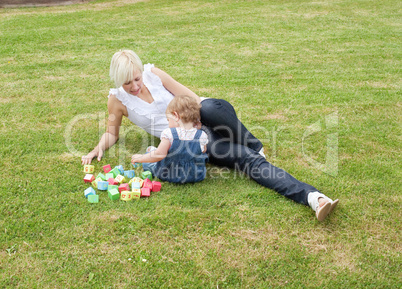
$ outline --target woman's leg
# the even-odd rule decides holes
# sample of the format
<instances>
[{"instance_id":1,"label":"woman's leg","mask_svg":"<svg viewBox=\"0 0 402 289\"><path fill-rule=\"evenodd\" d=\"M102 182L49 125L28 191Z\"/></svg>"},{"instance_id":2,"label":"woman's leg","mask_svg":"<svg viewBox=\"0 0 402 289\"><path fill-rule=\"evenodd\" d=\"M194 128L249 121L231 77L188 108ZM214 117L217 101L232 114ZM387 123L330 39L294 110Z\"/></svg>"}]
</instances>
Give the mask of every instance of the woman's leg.
<instances>
[{"instance_id":1,"label":"woman's leg","mask_svg":"<svg viewBox=\"0 0 402 289\"><path fill-rule=\"evenodd\" d=\"M240 144L258 152L262 149L263 145L257 138L252 135L237 117L236 113L232 105L228 102L222 99L206 99L201 102L202 106L200 113L201 115L201 122L223 137L229 140L230 142Z\"/></svg>"},{"instance_id":2,"label":"woman's leg","mask_svg":"<svg viewBox=\"0 0 402 289\"><path fill-rule=\"evenodd\" d=\"M218 165L233 168L242 171L258 183L277 192L282 195L297 202L305 205L309 205L308 196L310 192L318 192L318 190L312 186L297 180L287 172L274 166L265 160L258 152L243 145L231 142L228 138L224 138L210 128L203 126L202 129L207 133L209 140L207 147L207 151L209 156L210 162Z\"/></svg>"}]
</instances>

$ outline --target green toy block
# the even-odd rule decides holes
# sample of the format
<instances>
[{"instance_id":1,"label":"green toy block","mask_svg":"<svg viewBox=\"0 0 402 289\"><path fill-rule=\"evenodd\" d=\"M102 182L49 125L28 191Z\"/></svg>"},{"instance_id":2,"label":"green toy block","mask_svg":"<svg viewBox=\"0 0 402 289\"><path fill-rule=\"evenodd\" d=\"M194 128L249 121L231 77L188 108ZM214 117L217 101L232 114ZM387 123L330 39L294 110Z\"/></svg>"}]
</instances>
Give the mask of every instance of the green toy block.
<instances>
[{"instance_id":1,"label":"green toy block","mask_svg":"<svg viewBox=\"0 0 402 289\"><path fill-rule=\"evenodd\" d=\"M110 185L109 183L107 190L108 192L113 189L117 189L118 191L119 186L117 185Z\"/></svg>"},{"instance_id":2,"label":"green toy block","mask_svg":"<svg viewBox=\"0 0 402 289\"><path fill-rule=\"evenodd\" d=\"M113 173L113 178L115 178L117 176L121 174L119 168L115 167L110 173Z\"/></svg>"},{"instance_id":3,"label":"green toy block","mask_svg":"<svg viewBox=\"0 0 402 289\"><path fill-rule=\"evenodd\" d=\"M118 165L120 166L116 166L115 168L119 169L121 175L122 174L123 176L124 172L124 169L122 165Z\"/></svg>"},{"instance_id":4,"label":"green toy block","mask_svg":"<svg viewBox=\"0 0 402 289\"><path fill-rule=\"evenodd\" d=\"M99 201L99 195L89 195L88 198L88 202L91 203L98 203Z\"/></svg>"},{"instance_id":5,"label":"green toy block","mask_svg":"<svg viewBox=\"0 0 402 289\"><path fill-rule=\"evenodd\" d=\"M152 173L149 171L144 171L141 175L142 178L145 179L147 178L152 181Z\"/></svg>"},{"instance_id":6,"label":"green toy block","mask_svg":"<svg viewBox=\"0 0 402 289\"><path fill-rule=\"evenodd\" d=\"M97 180L99 178L103 181L107 180L105 175L101 173L99 173L96 178Z\"/></svg>"},{"instance_id":7,"label":"green toy block","mask_svg":"<svg viewBox=\"0 0 402 289\"><path fill-rule=\"evenodd\" d=\"M114 178L114 174L110 172L108 173L106 173L105 178L105 180L107 180L111 178Z\"/></svg>"},{"instance_id":8,"label":"green toy block","mask_svg":"<svg viewBox=\"0 0 402 289\"><path fill-rule=\"evenodd\" d=\"M112 188L114 189L111 189L108 193L108 197L112 200L119 200L120 198L120 194L118 190L119 189Z\"/></svg>"}]
</instances>

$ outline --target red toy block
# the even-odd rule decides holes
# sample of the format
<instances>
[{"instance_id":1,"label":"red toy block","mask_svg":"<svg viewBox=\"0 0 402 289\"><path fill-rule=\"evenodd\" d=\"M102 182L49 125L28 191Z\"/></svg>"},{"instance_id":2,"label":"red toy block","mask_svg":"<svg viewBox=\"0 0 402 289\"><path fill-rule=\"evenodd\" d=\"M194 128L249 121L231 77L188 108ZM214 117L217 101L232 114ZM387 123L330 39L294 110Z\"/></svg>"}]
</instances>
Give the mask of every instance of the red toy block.
<instances>
[{"instance_id":1,"label":"red toy block","mask_svg":"<svg viewBox=\"0 0 402 289\"><path fill-rule=\"evenodd\" d=\"M156 181L153 181L152 184L152 192L159 192L161 189L161 183Z\"/></svg>"},{"instance_id":2,"label":"red toy block","mask_svg":"<svg viewBox=\"0 0 402 289\"><path fill-rule=\"evenodd\" d=\"M109 185L118 185L119 184L114 178L110 178L106 181L108 181Z\"/></svg>"},{"instance_id":3,"label":"red toy block","mask_svg":"<svg viewBox=\"0 0 402 289\"><path fill-rule=\"evenodd\" d=\"M151 192L150 188L142 188L141 191L141 197L150 197L150 192Z\"/></svg>"},{"instance_id":4,"label":"red toy block","mask_svg":"<svg viewBox=\"0 0 402 289\"><path fill-rule=\"evenodd\" d=\"M121 193L123 191L130 191L130 188L128 183L124 183L126 184L121 184L118 188L119 192Z\"/></svg>"},{"instance_id":5,"label":"red toy block","mask_svg":"<svg viewBox=\"0 0 402 289\"><path fill-rule=\"evenodd\" d=\"M110 164L103 166L103 169L105 173L107 173L111 171L112 169Z\"/></svg>"},{"instance_id":6,"label":"red toy block","mask_svg":"<svg viewBox=\"0 0 402 289\"><path fill-rule=\"evenodd\" d=\"M146 178L143 183L143 186L141 187L145 188L149 188L151 191L153 186L152 184L152 181L151 181L147 178Z\"/></svg>"},{"instance_id":7,"label":"red toy block","mask_svg":"<svg viewBox=\"0 0 402 289\"><path fill-rule=\"evenodd\" d=\"M86 174L84 178L84 182L87 183L92 183L95 179L95 177L91 174Z\"/></svg>"}]
</instances>

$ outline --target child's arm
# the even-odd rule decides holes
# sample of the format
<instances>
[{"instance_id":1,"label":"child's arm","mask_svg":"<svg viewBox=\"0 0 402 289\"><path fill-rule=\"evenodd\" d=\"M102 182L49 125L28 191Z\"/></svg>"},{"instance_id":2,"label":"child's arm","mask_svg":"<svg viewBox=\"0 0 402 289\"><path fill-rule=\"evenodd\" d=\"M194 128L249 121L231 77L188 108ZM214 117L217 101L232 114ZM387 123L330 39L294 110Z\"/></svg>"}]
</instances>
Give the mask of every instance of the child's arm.
<instances>
[{"instance_id":1,"label":"child's arm","mask_svg":"<svg viewBox=\"0 0 402 289\"><path fill-rule=\"evenodd\" d=\"M137 163L150 162L157 162L165 158L171 146L170 140L163 138L157 149L146 154L136 154L132 156L131 163L133 164Z\"/></svg>"}]
</instances>

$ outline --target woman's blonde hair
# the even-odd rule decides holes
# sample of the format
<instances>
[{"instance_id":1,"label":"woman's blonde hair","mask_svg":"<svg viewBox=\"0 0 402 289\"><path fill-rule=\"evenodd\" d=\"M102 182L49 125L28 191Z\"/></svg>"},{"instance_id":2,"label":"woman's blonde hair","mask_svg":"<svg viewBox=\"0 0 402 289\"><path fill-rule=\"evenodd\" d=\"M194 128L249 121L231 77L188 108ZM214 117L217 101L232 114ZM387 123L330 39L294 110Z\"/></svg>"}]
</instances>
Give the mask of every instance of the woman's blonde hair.
<instances>
[{"instance_id":1,"label":"woman's blonde hair","mask_svg":"<svg viewBox=\"0 0 402 289\"><path fill-rule=\"evenodd\" d=\"M188 123L188 122L197 123L200 119L200 112L201 104L199 104L195 98L187 95L179 95L174 97L167 107L166 112L171 114L176 111L182 121Z\"/></svg>"},{"instance_id":2,"label":"woman's blonde hair","mask_svg":"<svg viewBox=\"0 0 402 289\"><path fill-rule=\"evenodd\" d=\"M135 71L139 70L142 74L143 70L143 66L140 59L136 53L130 50L122 50L115 53L112 58L110 66L110 71L109 73L110 77L114 82L117 88L121 87L123 84L133 80Z\"/></svg>"}]
</instances>

